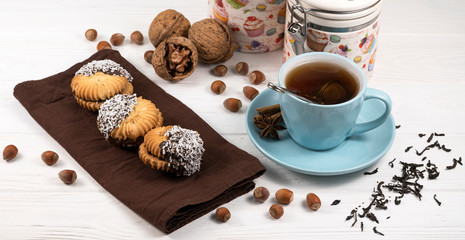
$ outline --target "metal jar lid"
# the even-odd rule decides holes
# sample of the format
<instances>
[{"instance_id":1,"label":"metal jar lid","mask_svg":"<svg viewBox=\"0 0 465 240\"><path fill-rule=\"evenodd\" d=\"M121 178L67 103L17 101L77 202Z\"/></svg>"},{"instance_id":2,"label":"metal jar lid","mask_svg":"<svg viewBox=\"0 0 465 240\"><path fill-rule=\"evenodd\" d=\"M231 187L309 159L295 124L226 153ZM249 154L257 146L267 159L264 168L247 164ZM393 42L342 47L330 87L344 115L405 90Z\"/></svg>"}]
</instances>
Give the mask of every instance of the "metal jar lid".
<instances>
[{"instance_id":1,"label":"metal jar lid","mask_svg":"<svg viewBox=\"0 0 465 240\"><path fill-rule=\"evenodd\" d=\"M291 22L299 22L303 25L308 25L313 28L331 32L346 32L358 30L370 24L377 19L380 14L383 0L287 0L288 8L291 15ZM304 22L308 24L303 24Z\"/></svg>"}]
</instances>

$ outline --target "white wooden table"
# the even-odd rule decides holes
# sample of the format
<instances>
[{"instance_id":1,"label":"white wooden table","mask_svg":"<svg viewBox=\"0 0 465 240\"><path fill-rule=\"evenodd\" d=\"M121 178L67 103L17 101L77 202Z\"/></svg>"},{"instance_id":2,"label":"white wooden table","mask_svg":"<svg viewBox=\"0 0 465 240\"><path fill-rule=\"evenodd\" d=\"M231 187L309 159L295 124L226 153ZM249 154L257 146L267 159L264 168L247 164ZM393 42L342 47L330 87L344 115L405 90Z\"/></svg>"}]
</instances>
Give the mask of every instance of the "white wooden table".
<instances>
[{"instance_id":1,"label":"white wooden table","mask_svg":"<svg viewBox=\"0 0 465 240\"><path fill-rule=\"evenodd\" d=\"M401 125L391 149L375 166L360 172L334 177L315 177L292 172L270 161L255 148L247 136L245 128L245 112L250 103L242 94L242 87L248 84L247 79L233 74L223 78L227 85L227 91L218 97L209 90L210 83L217 79L209 73L212 65L200 65L192 76L175 84L160 79L143 59L144 52L153 48L147 38L148 27L155 16L164 9L171 8L177 9L193 22L207 17L207 0L133 1L0 1L0 148L13 143L19 148L19 155L10 162L0 161L0 239L152 239L158 237L170 239L365 239L384 238L372 232L374 226L385 235L385 239L465 239L464 203L465 199L465 166L448 171L443 169L452 162L452 158L465 157L465 0L414 0L410 1L394 0L385 1L382 13L377 60L374 75L367 85L387 91L393 99L393 116L397 125ZM121 32L127 36L126 42L116 49L154 82L189 106L225 138L242 149L259 158L267 170L265 175L256 180L257 186L266 186L273 194L277 189L285 187L295 191L295 201L286 207L284 216L278 220L272 219L267 212L273 198L262 204L254 203L251 192L224 205L233 213L230 222L224 223L215 222L212 212L167 236L134 213L105 190L55 141L33 120L12 94L15 85L26 80L40 79L64 70L94 53L96 43L85 40L84 33L87 28L96 28L99 34L98 40L108 40L112 33ZM394 174L399 174L399 165L392 169L386 164L394 158L404 161L415 159L412 152L404 153L405 148L410 145L423 146L418 133L442 132L447 135L440 140L453 150L449 153L433 151L428 155L438 166L441 173L437 180L421 180L424 185L422 202L410 194L397 207L391 202L388 210L376 212L380 221L379 225L364 219L365 229L362 233L358 224L351 229L351 221L344 220L354 207L369 203L372 190L380 180L389 181ZM276 82L277 73L282 62L281 50L269 53L253 55L237 53L226 64L231 70L237 61L247 61L253 69L258 69L266 73L269 80ZM64 185L56 175L63 168L75 169L79 178L72 186ZM306 208L304 201L308 192L318 193L324 205L316 213ZM239 113L230 113L223 108L222 103L226 97L239 97L244 105ZM39 159L44 150L55 150L60 156L59 162L50 168ZM131 44L127 38L136 29L144 33L146 40L143 46ZM363 172L378 167L379 173L364 177ZM342 199L338 206L329 206L334 199ZM434 193L443 204L439 207L433 199ZM265 90L265 83L256 88Z\"/></svg>"}]
</instances>

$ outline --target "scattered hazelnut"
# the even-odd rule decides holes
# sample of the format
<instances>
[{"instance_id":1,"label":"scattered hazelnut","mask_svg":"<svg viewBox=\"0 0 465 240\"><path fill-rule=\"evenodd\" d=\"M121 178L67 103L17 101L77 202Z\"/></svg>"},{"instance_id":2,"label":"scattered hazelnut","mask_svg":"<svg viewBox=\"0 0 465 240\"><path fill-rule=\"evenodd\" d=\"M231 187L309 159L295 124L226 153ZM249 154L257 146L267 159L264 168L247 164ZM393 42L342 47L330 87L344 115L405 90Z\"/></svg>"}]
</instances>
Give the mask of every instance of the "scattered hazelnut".
<instances>
[{"instance_id":1,"label":"scattered hazelnut","mask_svg":"<svg viewBox=\"0 0 465 240\"><path fill-rule=\"evenodd\" d=\"M321 206L321 202L319 198L316 194L312 193L308 193L306 197L306 199L308 207L315 211L319 209Z\"/></svg>"},{"instance_id":2,"label":"scattered hazelnut","mask_svg":"<svg viewBox=\"0 0 465 240\"><path fill-rule=\"evenodd\" d=\"M97 50L99 51L103 49L112 49L112 48L109 42L105 41L100 41L97 45Z\"/></svg>"},{"instance_id":3,"label":"scattered hazelnut","mask_svg":"<svg viewBox=\"0 0 465 240\"><path fill-rule=\"evenodd\" d=\"M73 170L66 169L61 171L60 171L58 175L61 180L66 184L69 184L67 185L74 183L77 177L76 172Z\"/></svg>"},{"instance_id":4,"label":"scattered hazelnut","mask_svg":"<svg viewBox=\"0 0 465 240\"><path fill-rule=\"evenodd\" d=\"M222 222L226 222L230 219L231 215L228 209L224 207L221 207L216 210L216 214L215 214L217 219Z\"/></svg>"},{"instance_id":5,"label":"scattered hazelnut","mask_svg":"<svg viewBox=\"0 0 465 240\"><path fill-rule=\"evenodd\" d=\"M98 35L96 30L94 29L88 29L87 31L86 29L85 35L86 39L88 39L89 41L93 41L97 38L97 34Z\"/></svg>"},{"instance_id":6,"label":"scattered hazelnut","mask_svg":"<svg viewBox=\"0 0 465 240\"><path fill-rule=\"evenodd\" d=\"M41 158L46 164L50 166L54 164L58 161L59 157L58 154L53 151L46 151L42 153Z\"/></svg>"},{"instance_id":7,"label":"scattered hazelnut","mask_svg":"<svg viewBox=\"0 0 465 240\"><path fill-rule=\"evenodd\" d=\"M243 93L248 99L253 100L259 93L259 91L253 87L249 86L245 86L243 89Z\"/></svg>"},{"instance_id":8,"label":"scattered hazelnut","mask_svg":"<svg viewBox=\"0 0 465 240\"><path fill-rule=\"evenodd\" d=\"M144 53L144 58L146 62L151 64L152 63L152 59L154 51L153 50L149 50Z\"/></svg>"},{"instance_id":9,"label":"scattered hazelnut","mask_svg":"<svg viewBox=\"0 0 465 240\"><path fill-rule=\"evenodd\" d=\"M266 80L265 74L260 71L256 70L254 71L252 71L249 75L249 81L253 84L257 85Z\"/></svg>"},{"instance_id":10,"label":"scattered hazelnut","mask_svg":"<svg viewBox=\"0 0 465 240\"><path fill-rule=\"evenodd\" d=\"M273 218L278 219L283 216L284 212L284 210L282 206L278 204L274 204L270 207L269 212L270 214Z\"/></svg>"},{"instance_id":11,"label":"scattered hazelnut","mask_svg":"<svg viewBox=\"0 0 465 240\"><path fill-rule=\"evenodd\" d=\"M142 45L144 40L144 37L140 31L134 31L130 36L130 40L134 43L138 45Z\"/></svg>"},{"instance_id":12,"label":"scattered hazelnut","mask_svg":"<svg viewBox=\"0 0 465 240\"><path fill-rule=\"evenodd\" d=\"M9 145L5 147L3 151L3 159L7 161L11 160L11 159L15 158L18 152L18 150L16 146L12 145Z\"/></svg>"},{"instance_id":13,"label":"scattered hazelnut","mask_svg":"<svg viewBox=\"0 0 465 240\"><path fill-rule=\"evenodd\" d=\"M248 74L249 68L248 64L245 62L241 62L237 63L235 68L237 73L241 74L239 75L244 75L244 76Z\"/></svg>"},{"instance_id":14,"label":"scattered hazelnut","mask_svg":"<svg viewBox=\"0 0 465 240\"><path fill-rule=\"evenodd\" d=\"M211 85L211 91L215 93L216 94L220 94L224 92L226 88L226 86L224 82L220 80L218 80L214 81Z\"/></svg>"},{"instance_id":15,"label":"scattered hazelnut","mask_svg":"<svg viewBox=\"0 0 465 240\"><path fill-rule=\"evenodd\" d=\"M258 187L254 189L254 197L257 201L262 203L266 201L268 198L270 194L267 188L263 187Z\"/></svg>"},{"instance_id":16,"label":"scattered hazelnut","mask_svg":"<svg viewBox=\"0 0 465 240\"><path fill-rule=\"evenodd\" d=\"M214 67L213 72L215 75L220 77L225 76L228 71L228 68L224 65L218 65Z\"/></svg>"},{"instance_id":17,"label":"scattered hazelnut","mask_svg":"<svg viewBox=\"0 0 465 240\"><path fill-rule=\"evenodd\" d=\"M239 111L242 106L242 104L240 100L236 98L227 98L223 103L224 107L230 111L232 112L236 112Z\"/></svg>"},{"instance_id":18,"label":"scattered hazelnut","mask_svg":"<svg viewBox=\"0 0 465 240\"><path fill-rule=\"evenodd\" d=\"M119 33L116 33L111 36L110 41L113 44L111 45L117 46L121 45L124 41L125 37L123 34Z\"/></svg>"},{"instance_id":19,"label":"scattered hazelnut","mask_svg":"<svg viewBox=\"0 0 465 240\"><path fill-rule=\"evenodd\" d=\"M288 204L293 201L293 192L291 190L283 188L283 189L278 190L275 195L277 201L283 204Z\"/></svg>"}]
</instances>

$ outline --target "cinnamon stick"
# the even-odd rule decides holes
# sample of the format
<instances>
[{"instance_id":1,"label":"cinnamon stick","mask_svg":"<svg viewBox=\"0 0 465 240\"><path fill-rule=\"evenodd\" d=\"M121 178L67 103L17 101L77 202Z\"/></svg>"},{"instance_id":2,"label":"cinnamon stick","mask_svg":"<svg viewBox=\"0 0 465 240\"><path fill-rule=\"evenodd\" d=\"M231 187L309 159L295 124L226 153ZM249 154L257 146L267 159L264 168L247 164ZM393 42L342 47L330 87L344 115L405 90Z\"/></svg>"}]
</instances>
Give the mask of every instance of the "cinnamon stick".
<instances>
[{"instance_id":1,"label":"cinnamon stick","mask_svg":"<svg viewBox=\"0 0 465 240\"><path fill-rule=\"evenodd\" d=\"M280 112L280 104L274 104L276 105L267 106L255 109L259 115L265 115L269 116L274 114Z\"/></svg>"}]
</instances>

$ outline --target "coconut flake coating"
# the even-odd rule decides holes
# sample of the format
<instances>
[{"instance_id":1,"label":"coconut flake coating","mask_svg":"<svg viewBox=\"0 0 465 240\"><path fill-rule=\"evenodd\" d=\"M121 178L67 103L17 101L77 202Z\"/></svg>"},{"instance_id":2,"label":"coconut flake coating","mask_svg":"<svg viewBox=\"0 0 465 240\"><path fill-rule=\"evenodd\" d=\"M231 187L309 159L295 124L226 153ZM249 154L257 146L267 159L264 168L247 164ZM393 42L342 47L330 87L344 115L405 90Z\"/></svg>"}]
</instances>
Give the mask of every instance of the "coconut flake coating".
<instances>
[{"instance_id":1,"label":"coconut flake coating","mask_svg":"<svg viewBox=\"0 0 465 240\"><path fill-rule=\"evenodd\" d=\"M75 74L75 75L79 75L90 76L96 73L97 72L102 72L106 74L125 77L128 81L128 82L132 82L133 78L129 72L125 69L120 66L121 65L109 59L105 59L103 60L95 60L86 64L79 69Z\"/></svg>"},{"instance_id":2,"label":"coconut flake coating","mask_svg":"<svg viewBox=\"0 0 465 240\"><path fill-rule=\"evenodd\" d=\"M165 160L169 162L169 167L172 168L177 175L189 176L200 170L202 156L205 150L203 146L203 141L198 133L195 131L183 128L177 125L172 126L164 135L169 139L160 144L161 152Z\"/></svg>"},{"instance_id":3,"label":"coconut flake coating","mask_svg":"<svg viewBox=\"0 0 465 240\"><path fill-rule=\"evenodd\" d=\"M121 122L127 117L134 108L135 104L137 103L137 99L136 94L129 95L125 94L118 94L113 97L105 101L101 106L98 113L97 120L98 129L104 136L107 140L109 138L110 134L115 128L119 127Z\"/></svg>"}]
</instances>

